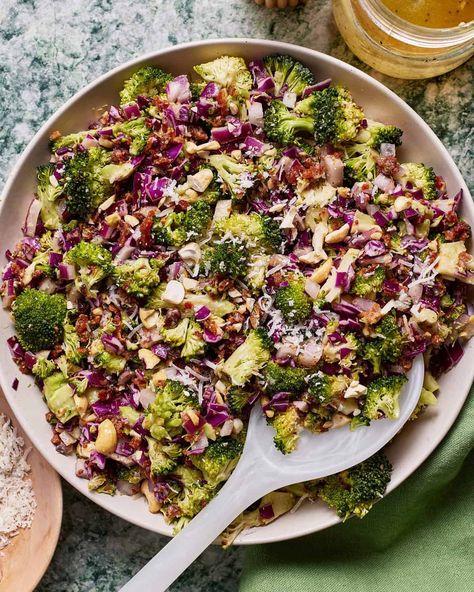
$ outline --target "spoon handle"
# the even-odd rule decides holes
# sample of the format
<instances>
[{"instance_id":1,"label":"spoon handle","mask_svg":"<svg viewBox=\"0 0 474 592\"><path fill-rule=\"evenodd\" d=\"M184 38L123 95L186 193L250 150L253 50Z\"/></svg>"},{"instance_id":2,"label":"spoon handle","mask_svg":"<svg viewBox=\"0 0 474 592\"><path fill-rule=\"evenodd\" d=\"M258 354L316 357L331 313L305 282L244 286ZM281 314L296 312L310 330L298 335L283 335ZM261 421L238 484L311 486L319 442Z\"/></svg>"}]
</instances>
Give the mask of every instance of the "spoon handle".
<instances>
[{"instance_id":1,"label":"spoon handle","mask_svg":"<svg viewBox=\"0 0 474 592\"><path fill-rule=\"evenodd\" d=\"M120 592L142 592L147 589L156 592L164 592L179 576L216 538L233 520L251 504L272 489L272 484L265 484L266 480L260 478L258 467L252 463L252 459L248 458L249 462L244 462L243 456L237 468L215 498L177 535L124 586L120 590Z\"/></svg>"}]
</instances>

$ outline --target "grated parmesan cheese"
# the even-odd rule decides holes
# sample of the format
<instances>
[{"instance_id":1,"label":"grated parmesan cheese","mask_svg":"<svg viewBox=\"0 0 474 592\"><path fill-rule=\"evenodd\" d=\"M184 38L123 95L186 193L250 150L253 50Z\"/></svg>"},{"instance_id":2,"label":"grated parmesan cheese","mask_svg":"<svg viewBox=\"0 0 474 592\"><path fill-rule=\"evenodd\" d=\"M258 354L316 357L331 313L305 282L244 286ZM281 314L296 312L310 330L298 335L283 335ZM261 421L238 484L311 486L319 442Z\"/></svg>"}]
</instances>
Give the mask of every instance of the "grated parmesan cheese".
<instances>
[{"instance_id":1,"label":"grated parmesan cheese","mask_svg":"<svg viewBox=\"0 0 474 592\"><path fill-rule=\"evenodd\" d=\"M29 452L23 450L24 442L22 438L18 436L15 429L4 415L0 414L0 550L7 546L10 538L18 534L19 528L30 528L32 523L36 507L36 502L31 482L27 475L30 471L30 467L26 460Z\"/></svg>"}]
</instances>

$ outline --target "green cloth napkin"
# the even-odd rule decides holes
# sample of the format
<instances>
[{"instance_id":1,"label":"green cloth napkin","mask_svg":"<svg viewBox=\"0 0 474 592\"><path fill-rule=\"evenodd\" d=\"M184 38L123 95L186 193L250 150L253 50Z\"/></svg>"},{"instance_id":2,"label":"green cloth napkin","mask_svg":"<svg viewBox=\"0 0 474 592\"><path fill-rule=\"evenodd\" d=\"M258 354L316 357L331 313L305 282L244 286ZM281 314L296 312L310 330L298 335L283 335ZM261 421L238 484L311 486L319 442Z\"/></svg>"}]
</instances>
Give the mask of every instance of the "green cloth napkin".
<instances>
[{"instance_id":1,"label":"green cloth napkin","mask_svg":"<svg viewBox=\"0 0 474 592\"><path fill-rule=\"evenodd\" d=\"M429 458L414 474L392 493L378 503L363 520L355 518L319 533L287 542L251 547L246 550L240 592L466 592L474 589L474 561L472 496L474 481L474 399L473 390L455 424L443 441Z\"/></svg>"}]
</instances>

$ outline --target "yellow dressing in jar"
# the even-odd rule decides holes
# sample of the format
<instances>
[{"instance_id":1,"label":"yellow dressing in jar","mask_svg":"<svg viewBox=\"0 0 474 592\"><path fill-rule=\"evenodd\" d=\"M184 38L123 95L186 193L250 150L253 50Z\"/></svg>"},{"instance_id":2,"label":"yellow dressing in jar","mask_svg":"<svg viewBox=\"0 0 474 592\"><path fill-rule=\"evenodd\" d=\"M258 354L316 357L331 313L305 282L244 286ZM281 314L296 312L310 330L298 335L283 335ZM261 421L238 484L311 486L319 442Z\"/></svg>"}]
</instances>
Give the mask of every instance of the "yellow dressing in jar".
<instances>
[{"instance_id":1,"label":"yellow dressing in jar","mask_svg":"<svg viewBox=\"0 0 474 592\"><path fill-rule=\"evenodd\" d=\"M462 21L472 15L474 0L333 0L333 12L336 23L342 36L349 47L361 60L378 71L397 78L414 79L428 78L448 72L466 61L474 52L474 19L467 22ZM423 25L419 24L421 18Z\"/></svg>"},{"instance_id":2,"label":"yellow dressing in jar","mask_svg":"<svg viewBox=\"0 0 474 592\"><path fill-rule=\"evenodd\" d=\"M409 22L419 26L434 28L449 28L458 26L461 23L467 23L474 20L474 0L382 0L382 3L399 17Z\"/></svg>"}]
</instances>

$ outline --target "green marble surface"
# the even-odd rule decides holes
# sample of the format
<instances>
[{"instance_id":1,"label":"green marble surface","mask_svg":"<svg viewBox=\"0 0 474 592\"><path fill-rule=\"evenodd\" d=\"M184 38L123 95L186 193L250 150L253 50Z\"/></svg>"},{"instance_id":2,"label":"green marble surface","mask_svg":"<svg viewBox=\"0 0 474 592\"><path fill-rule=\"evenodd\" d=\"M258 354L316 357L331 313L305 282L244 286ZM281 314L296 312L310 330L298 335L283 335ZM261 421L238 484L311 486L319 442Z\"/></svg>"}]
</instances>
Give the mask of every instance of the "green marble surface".
<instances>
[{"instance_id":1,"label":"green marble surface","mask_svg":"<svg viewBox=\"0 0 474 592\"><path fill-rule=\"evenodd\" d=\"M329 0L309 0L305 6L290 11L266 10L247 0L0 0L0 186L4 182L16 159L41 124L72 94L104 72L135 56L167 46L192 40L220 37L244 37L274 39L298 44L325 52L368 71L404 98L429 124L447 147L471 187L474 179L472 163L474 121L471 107L473 63L469 63L444 76L426 81L401 81L382 76L361 65L343 43L332 20ZM113 592L166 543L166 539L133 526L105 512L64 484L64 516L60 541L51 565L37 590L43 592ZM218 548L211 548L170 588L174 592L237 592L242 550L237 548L225 552Z\"/></svg>"}]
</instances>

